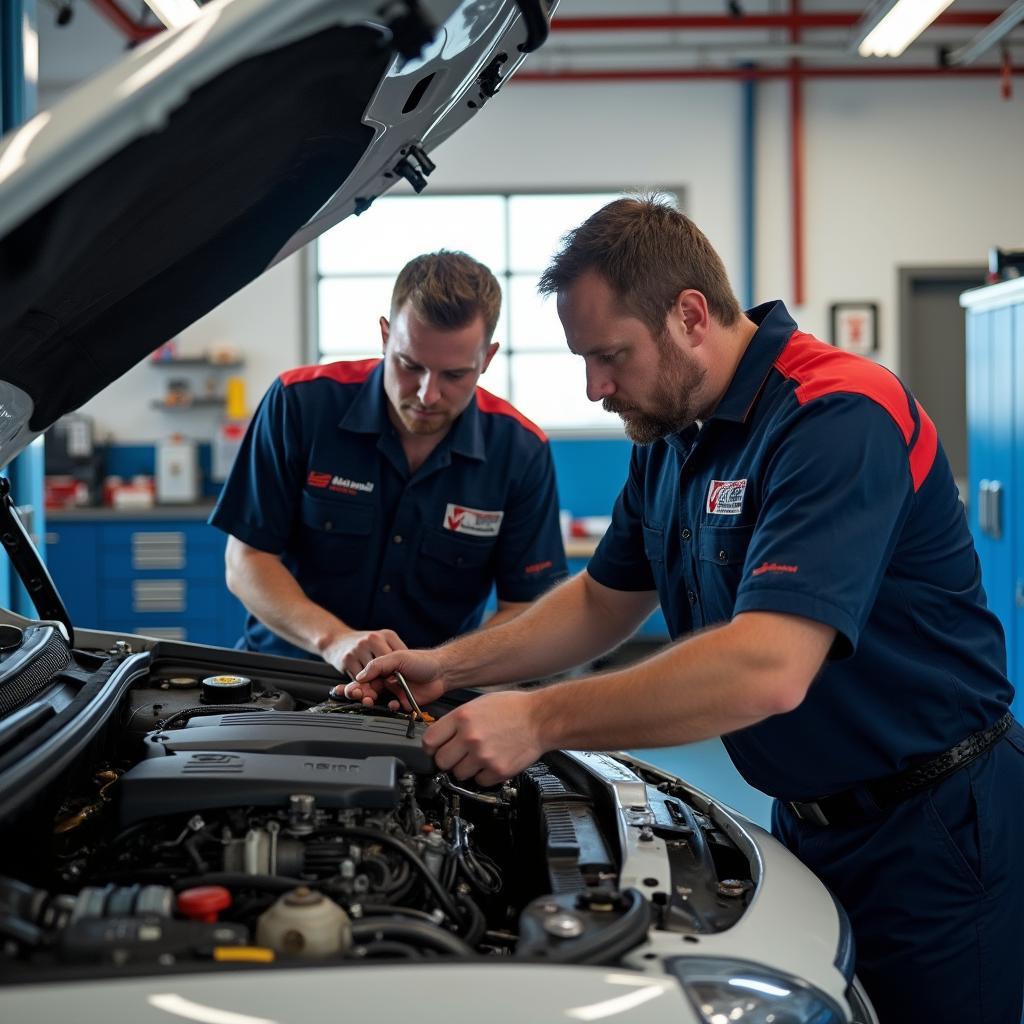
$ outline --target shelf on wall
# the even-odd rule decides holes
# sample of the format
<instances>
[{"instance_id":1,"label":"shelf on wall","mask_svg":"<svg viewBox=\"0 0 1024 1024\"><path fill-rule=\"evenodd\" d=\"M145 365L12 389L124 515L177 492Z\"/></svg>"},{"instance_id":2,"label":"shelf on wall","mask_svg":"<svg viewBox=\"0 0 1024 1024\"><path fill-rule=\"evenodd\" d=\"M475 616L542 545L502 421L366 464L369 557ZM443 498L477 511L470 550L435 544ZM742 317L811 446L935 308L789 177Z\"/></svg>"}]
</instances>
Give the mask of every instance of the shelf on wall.
<instances>
[{"instance_id":1,"label":"shelf on wall","mask_svg":"<svg viewBox=\"0 0 1024 1024\"><path fill-rule=\"evenodd\" d=\"M170 403L160 399L154 399L150 402L152 407L169 411L179 411L202 407L208 408L216 406L223 408L225 404L225 396L199 396L186 401Z\"/></svg>"},{"instance_id":2,"label":"shelf on wall","mask_svg":"<svg viewBox=\"0 0 1024 1024\"><path fill-rule=\"evenodd\" d=\"M242 359L229 361L215 361L203 356L194 357L180 357L172 359L150 360L149 365L160 367L175 367L179 368L200 367L215 369L229 369L241 367L244 363Z\"/></svg>"}]
</instances>

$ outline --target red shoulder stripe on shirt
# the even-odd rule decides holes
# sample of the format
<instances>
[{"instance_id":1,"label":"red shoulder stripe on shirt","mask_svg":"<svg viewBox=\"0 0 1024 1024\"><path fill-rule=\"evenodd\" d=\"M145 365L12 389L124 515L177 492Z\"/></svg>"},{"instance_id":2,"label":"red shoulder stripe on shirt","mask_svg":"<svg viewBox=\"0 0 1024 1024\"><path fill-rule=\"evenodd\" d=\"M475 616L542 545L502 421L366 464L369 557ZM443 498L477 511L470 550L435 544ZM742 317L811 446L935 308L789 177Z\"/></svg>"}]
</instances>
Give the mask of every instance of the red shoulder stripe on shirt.
<instances>
[{"instance_id":1,"label":"red shoulder stripe on shirt","mask_svg":"<svg viewBox=\"0 0 1024 1024\"><path fill-rule=\"evenodd\" d=\"M279 378L284 386L324 378L345 384L364 383L381 359L367 359L356 361L341 361L300 367L281 373Z\"/></svg>"},{"instance_id":2,"label":"red shoulder stripe on shirt","mask_svg":"<svg viewBox=\"0 0 1024 1024\"><path fill-rule=\"evenodd\" d=\"M915 399L920 425L916 440L913 435L917 426L908 403L907 393L898 378L885 368L854 354L836 349L803 332L795 331L774 365L787 379L795 380L797 386L795 394L800 405L830 394L846 393L859 394L872 400L887 412L900 429L908 446L913 442L908 454L915 493L919 489L933 466L938 447L937 431L933 423Z\"/></svg>"},{"instance_id":3,"label":"red shoulder stripe on shirt","mask_svg":"<svg viewBox=\"0 0 1024 1024\"><path fill-rule=\"evenodd\" d=\"M545 443L548 439L542 429L527 418L508 402L478 386L476 390L476 398L478 407L482 413L504 415L512 418Z\"/></svg>"}]
</instances>

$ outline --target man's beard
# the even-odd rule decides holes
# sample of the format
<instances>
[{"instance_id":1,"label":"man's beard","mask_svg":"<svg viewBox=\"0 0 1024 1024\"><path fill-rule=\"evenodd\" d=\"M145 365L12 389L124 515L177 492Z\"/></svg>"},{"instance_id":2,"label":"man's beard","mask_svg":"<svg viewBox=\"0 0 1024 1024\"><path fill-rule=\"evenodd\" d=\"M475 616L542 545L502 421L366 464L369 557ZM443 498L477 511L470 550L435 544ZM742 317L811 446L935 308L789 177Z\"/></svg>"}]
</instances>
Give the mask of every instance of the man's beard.
<instances>
[{"instance_id":1,"label":"man's beard","mask_svg":"<svg viewBox=\"0 0 1024 1024\"><path fill-rule=\"evenodd\" d=\"M424 419L419 419L414 416L412 410L421 408L417 406L404 405L401 410L406 414L401 417L404 425L411 434L422 436L432 435L448 429L451 425L452 417L448 414L441 414Z\"/></svg>"},{"instance_id":2,"label":"man's beard","mask_svg":"<svg viewBox=\"0 0 1024 1024\"><path fill-rule=\"evenodd\" d=\"M642 411L636 406L618 402L613 398L603 399L604 410L622 415L626 436L636 444L646 445L684 429L697 419L699 412L697 392L708 372L694 360L680 352L666 335L658 339L660 352L658 381Z\"/></svg>"}]
</instances>

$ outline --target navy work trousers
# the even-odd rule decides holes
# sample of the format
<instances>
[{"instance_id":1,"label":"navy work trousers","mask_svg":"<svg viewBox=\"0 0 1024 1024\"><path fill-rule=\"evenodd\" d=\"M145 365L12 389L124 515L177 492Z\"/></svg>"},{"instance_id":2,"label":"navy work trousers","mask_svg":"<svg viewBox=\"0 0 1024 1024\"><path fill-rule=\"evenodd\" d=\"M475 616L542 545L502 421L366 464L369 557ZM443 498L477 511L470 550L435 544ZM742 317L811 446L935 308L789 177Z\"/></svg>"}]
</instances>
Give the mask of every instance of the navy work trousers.
<instances>
[{"instance_id":1,"label":"navy work trousers","mask_svg":"<svg viewBox=\"0 0 1024 1024\"><path fill-rule=\"evenodd\" d=\"M826 883L848 912L856 938L857 972L884 1024L1019 1024L1024 996L1024 727L1017 723L986 753L930 790L919 792L878 817L853 825L826 828L798 821L788 807L776 801L773 811L773 833Z\"/></svg>"}]
</instances>

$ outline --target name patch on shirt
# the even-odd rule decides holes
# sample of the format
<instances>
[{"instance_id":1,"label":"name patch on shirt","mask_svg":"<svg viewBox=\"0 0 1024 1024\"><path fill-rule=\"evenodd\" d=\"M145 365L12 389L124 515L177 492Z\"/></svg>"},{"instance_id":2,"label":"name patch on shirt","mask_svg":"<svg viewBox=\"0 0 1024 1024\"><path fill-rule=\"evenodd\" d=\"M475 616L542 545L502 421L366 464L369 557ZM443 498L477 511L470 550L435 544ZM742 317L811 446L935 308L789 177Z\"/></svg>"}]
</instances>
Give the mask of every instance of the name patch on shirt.
<instances>
[{"instance_id":1,"label":"name patch on shirt","mask_svg":"<svg viewBox=\"0 0 1024 1024\"><path fill-rule=\"evenodd\" d=\"M443 525L446 530L482 537L492 537L498 535L504 512L474 509L459 505L449 503L446 508Z\"/></svg>"},{"instance_id":2,"label":"name patch on shirt","mask_svg":"<svg viewBox=\"0 0 1024 1024\"><path fill-rule=\"evenodd\" d=\"M340 475L323 472L310 471L307 478L309 486L317 488L325 488L335 492L347 494L355 494L359 492L372 493L375 486L374 481L356 481Z\"/></svg>"},{"instance_id":3,"label":"name patch on shirt","mask_svg":"<svg viewBox=\"0 0 1024 1024\"><path fill-rule=\"evenodd\" d=\"M707 513L722 515L740 515L742 508L743 500L747 483L747 479L725 481L719 480L712 480L709 489L706 508Z\"/></svg>"}]
</instances>

